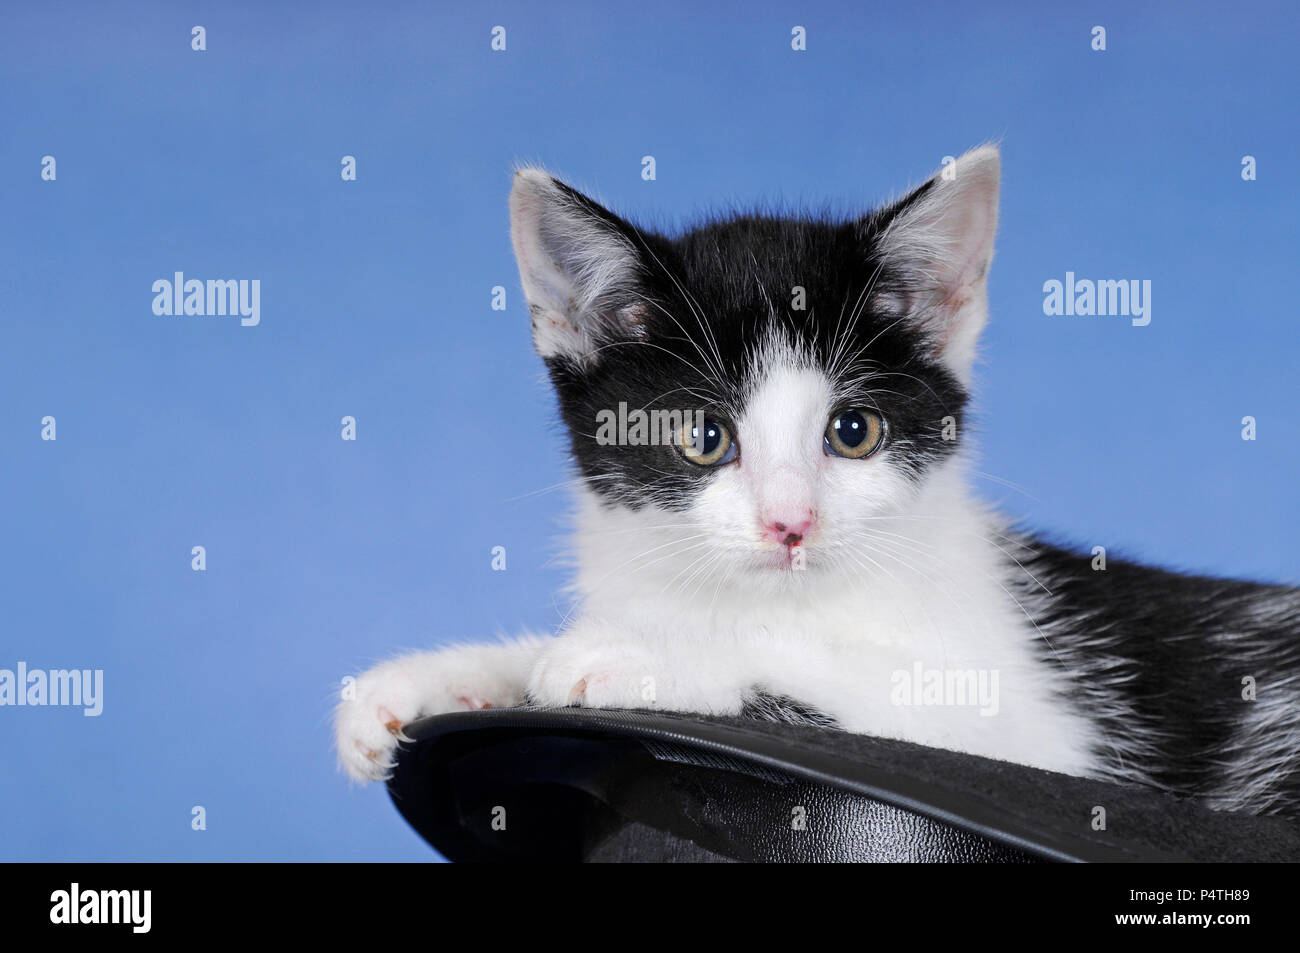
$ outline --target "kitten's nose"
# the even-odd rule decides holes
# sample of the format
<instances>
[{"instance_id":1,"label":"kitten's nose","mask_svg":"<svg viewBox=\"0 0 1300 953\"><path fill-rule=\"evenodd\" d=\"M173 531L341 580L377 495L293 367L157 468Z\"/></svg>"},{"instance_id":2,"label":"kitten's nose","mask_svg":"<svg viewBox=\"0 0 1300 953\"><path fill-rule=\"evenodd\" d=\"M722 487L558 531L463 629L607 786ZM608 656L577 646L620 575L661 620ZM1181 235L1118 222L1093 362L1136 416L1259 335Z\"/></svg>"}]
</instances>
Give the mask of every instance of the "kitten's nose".
<instances>
[{"instance_id":1,"label":"kitten's nose","mask_svg":"<svg viewBox=\"0 0 1300 953\"><path fill-rule=\"evenodd\" d=\"M798 517L791 515L781 518L774 518L764 517L763 522L764 533L767 538L780 543L789 547L799 544L815 524L815 515L810 511L804 511L803 515Z\"/></svg>"}]
</instances>

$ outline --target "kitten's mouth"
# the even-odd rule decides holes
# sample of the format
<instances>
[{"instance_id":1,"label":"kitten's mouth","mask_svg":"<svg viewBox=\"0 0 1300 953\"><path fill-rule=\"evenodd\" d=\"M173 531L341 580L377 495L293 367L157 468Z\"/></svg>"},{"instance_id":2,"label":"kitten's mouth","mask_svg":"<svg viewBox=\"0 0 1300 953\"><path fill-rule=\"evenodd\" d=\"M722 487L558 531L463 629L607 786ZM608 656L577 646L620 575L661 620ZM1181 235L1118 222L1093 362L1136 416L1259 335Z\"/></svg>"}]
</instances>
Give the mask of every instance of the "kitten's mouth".
<instances>
[{"instance_id":1,"label":"kitten's mouth","mask_svg":"<svg viewBox=\"0 0 1300 953\"><path fill-rule=\"evenodd\" d=\"M805 548L800 544L794 544L764 551L757 554L760 563L763 567L785 572L790 571L799 571L807 568L807 554Z\"/></svg>"}]
</instances>

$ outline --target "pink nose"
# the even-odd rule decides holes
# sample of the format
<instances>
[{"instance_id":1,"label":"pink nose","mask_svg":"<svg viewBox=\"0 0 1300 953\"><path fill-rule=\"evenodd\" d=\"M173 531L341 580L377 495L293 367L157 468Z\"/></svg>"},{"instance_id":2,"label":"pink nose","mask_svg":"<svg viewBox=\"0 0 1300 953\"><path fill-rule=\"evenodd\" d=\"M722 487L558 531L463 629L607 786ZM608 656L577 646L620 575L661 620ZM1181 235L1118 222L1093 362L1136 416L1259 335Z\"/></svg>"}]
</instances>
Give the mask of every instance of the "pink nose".
<instances>
[{"instance_id":1,"label":"pink nose","mask_svg":"<svg viewBox=\"0 0 1300 953\"><path fill-rule=\"evenodd\" d=\"M764 534L768 539L782 544L788 547L792 547L799 544L815 524L815 516L810 511L806 511L803 518L797 519L792 517L784 519L765 519L763 524Z\"/></svg>"}]
</instances>

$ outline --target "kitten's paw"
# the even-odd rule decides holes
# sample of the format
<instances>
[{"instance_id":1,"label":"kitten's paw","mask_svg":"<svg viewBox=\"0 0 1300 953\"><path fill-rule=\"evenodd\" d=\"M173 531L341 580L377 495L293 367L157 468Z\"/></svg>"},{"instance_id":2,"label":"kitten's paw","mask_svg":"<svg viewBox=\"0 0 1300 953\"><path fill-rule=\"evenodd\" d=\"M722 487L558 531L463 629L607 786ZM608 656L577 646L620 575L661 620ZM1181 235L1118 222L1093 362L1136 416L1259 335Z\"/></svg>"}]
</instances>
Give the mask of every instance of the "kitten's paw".
<instances>
[{"instance_id":1,"label":"kitten's paw","mask_svg":"<svg viewBox=\"0 0 1300 953\"><path fill-rule=\"evenodd\" d=\"M655 707L662 678L649 654L635 647L592 646L561 639L539 658L529 683L528 692L530 699L539 705L638 708Z\"/></svg>"},{"instance_id":2,"label":"kitten's paw","mask_svg":"<svg viewBox=\"0 0 1300 953\"><path fill-rule=\"evenodd\" d=\"M719 713L739 713L743 703L741 691L721 681L698 678L702 673L695 669L679 671L666 661L636 644L593 643L561 637L539 658L528 684L529 699L538 705L671 710Z\"/></svg>"},{"instance_id":3,"label":"kitten's paw","mask_svg":"<svg viewBox=\"0 0 1300 953\"><path fill-rule=\"evenodd\" d=\"M441 663L437 655L420 655L388 661L359 676L346 691L336 710L336 744L340 766L353 779L364 782L387 779L394 766L399 742L408 740L402 729L419 716L462 710L512 706L520 701L518 687L487 671L464 671L450 659Z\"/></svg>"}]
</instances>

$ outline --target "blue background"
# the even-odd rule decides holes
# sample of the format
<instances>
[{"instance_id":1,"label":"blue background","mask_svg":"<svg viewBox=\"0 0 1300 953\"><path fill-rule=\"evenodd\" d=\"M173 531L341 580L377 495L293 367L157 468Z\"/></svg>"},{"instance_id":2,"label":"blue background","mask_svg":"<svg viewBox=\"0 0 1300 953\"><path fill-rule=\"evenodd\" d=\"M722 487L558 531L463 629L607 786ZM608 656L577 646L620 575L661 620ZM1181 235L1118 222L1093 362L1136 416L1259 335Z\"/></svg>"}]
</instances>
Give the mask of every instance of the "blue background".
<instances>
[{"instance_id":1,"label":"blue background","mask_svg":"<svg viewBox=\"0 0 1300 953\"><path fill-rule=\"evenodd\" d=\"M922 180L947 156L991 138L1004 142L1004 199L979 400L984 495L1038 528L1179 567L1298 582L1296 409L1297 27L1292 5L1092 4L1079 14L985 4L699 4L406 4L92 3L5 3L0 24L0 664L105 669L105 713L96 720L67 709L0 708L0 857L7 859L425 859L433 856L392 810L381 787L353 789L333 767L329 713L340 678L395 650L556 624L563 568L554 560L566 505L566 466L541 363L533 354L508 239L506 196L516 161L538 161L642 222L675 224L718 204L775 200L856 211ZM151 284L179 270L198 278L260 278L262 324L244 329L235 318L155 317ZM1152 280L1152 322L1043 316L1043 281L1077 276ZM1108 51L1090 50L1092 25L1108 27ZM357 156L358 181L340 180L341 156ZM495 24L507 26L507 53L488 49ZM1258 157L1259 181L1241 181L1244 154ZM490 571L494 545L507 546L508 572ZM190 50L192 25L207 27L207 52ZM808 51L791 52L793 25L808 28ZM508 311L490 310L492 286L508 288ZM1257 442L1239 439L1245 414L1259 419ZM58 441L40 440L42 416L57 417ZM358 419L358 441L339 439L344 414ZM190 830L191 806L207 808L208 830ZM207 547L207 572L190 570L193 545ZM639 178L644 154L657 157L658 181ZM57 181L40 180L45 154L57 158Z\"/></svg>"}]
</instances>

